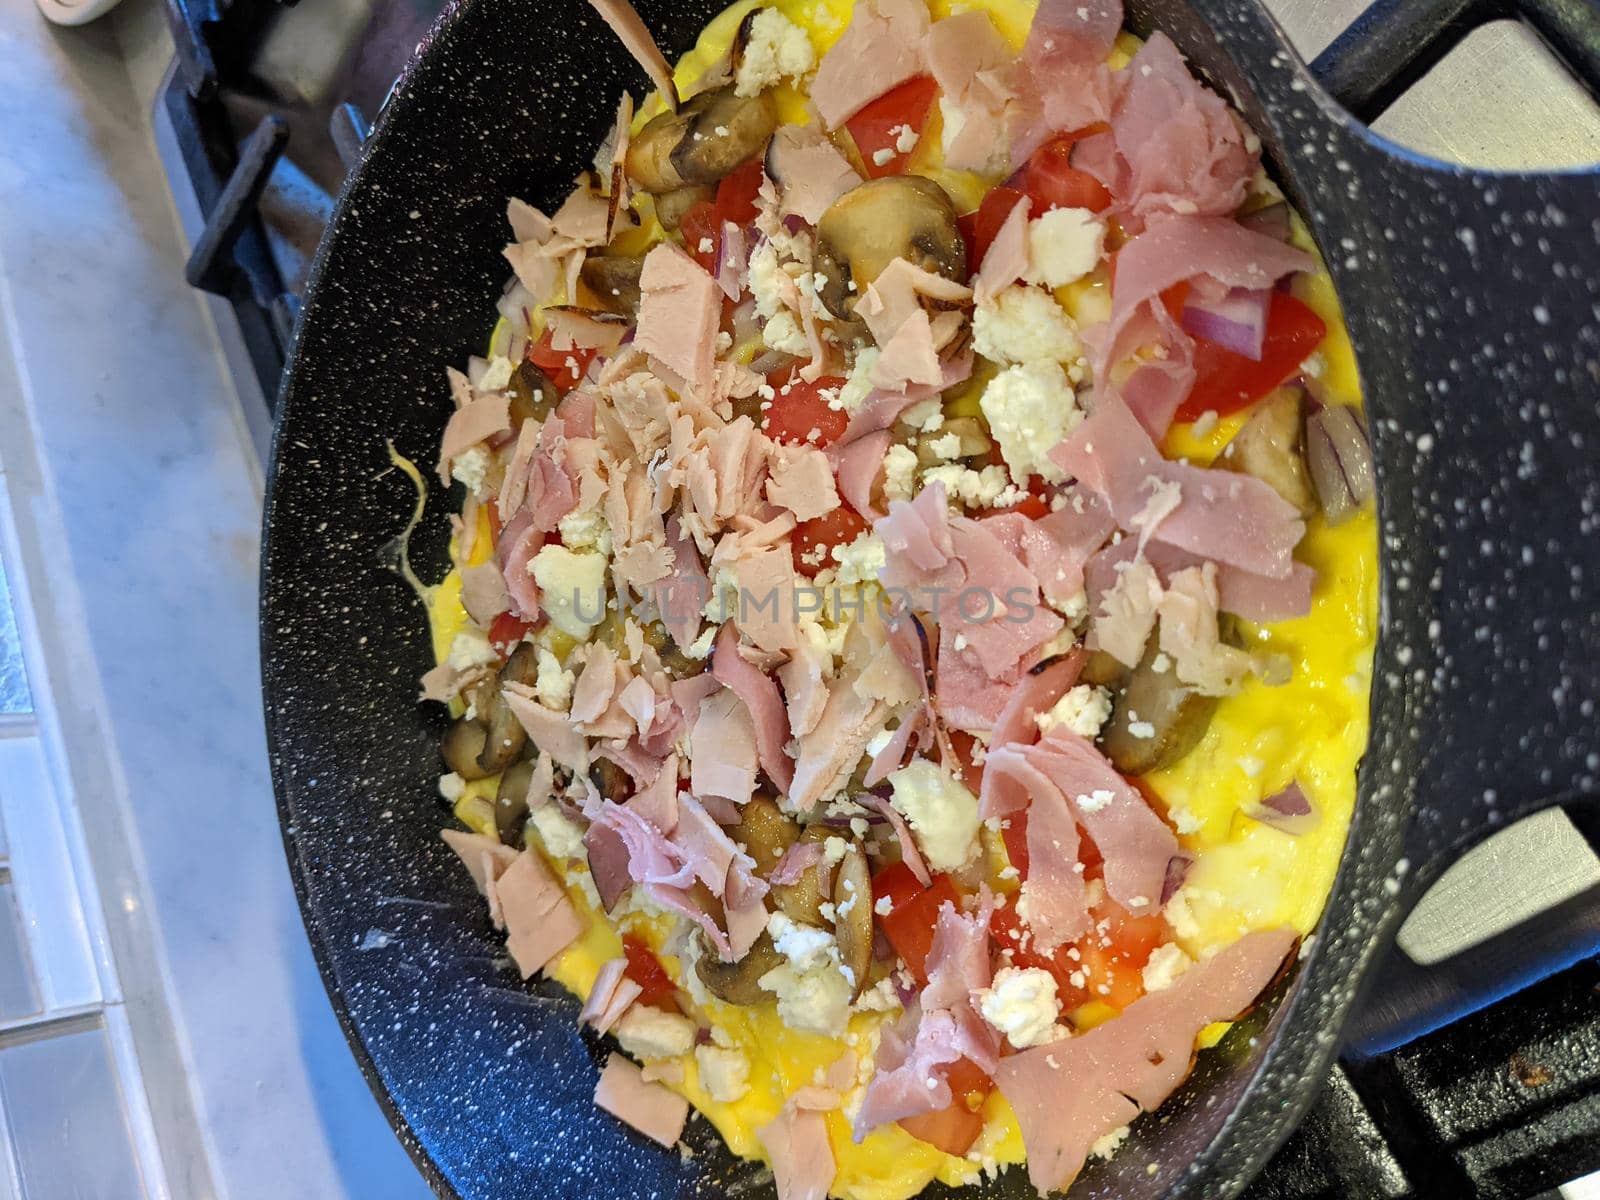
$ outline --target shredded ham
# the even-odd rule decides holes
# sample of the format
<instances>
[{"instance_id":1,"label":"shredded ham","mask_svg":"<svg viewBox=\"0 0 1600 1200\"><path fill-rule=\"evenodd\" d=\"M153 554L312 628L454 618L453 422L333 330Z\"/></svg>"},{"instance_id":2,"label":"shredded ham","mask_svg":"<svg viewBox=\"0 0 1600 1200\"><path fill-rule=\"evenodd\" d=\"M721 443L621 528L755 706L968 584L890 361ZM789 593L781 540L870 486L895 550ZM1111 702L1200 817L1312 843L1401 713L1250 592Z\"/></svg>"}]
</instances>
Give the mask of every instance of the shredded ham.
<instances>
[{"instance_id":1,"label":"shredded ham","mask_svg":"<svg viewBox=\"0 0 1600 1200\"><path fill-rule=\"evenodd\" d=\"M778 675L783 687L790 734L797 740L812 731L821 717L829 695L825 680L832 668L831 656L806 640L797 648L788 661L778 668Z\"/></svg>"},{"instance_id":2,"label":"shredded ham","mask_svg":"<svg viewBox=\"0 0 1600 1200\"><path fill-rule=\"evenodd\" d=\"M512 681L502 684L503 698L536 747L562 765L579 774L586 773L589 765L589 754L586 739L565 713L549 708L539 701L532 688Z\"/></svg>"},{"instance_id":3,"label":"shredded ham","mask_svg":"<svg viewBox=\"0 0 1600 1200\"><path fill-rule=\"evenodd\" d=\"M1097 1140L1128 1123L1141 1112L1153 1112L1177 1089L1192 1068L1197 1036L1210 1023L1235 1019L1253 1003L1278 972L1297 940L1293 929L1281 928L1249 934L1181 975L1167 988L1142 996L1115 1017L1075 1037L1029 1049L1001 1060L994 1079L1016 1114L1026 1148L1029 1178L1041 1195L1070 1187Z\"/></svg>"},{"instance_id":4,"label":"shredded ham","mask_svg":"<svg viewBox=\"0 0 1600 1200\"><path fill-rule=\"evenodd\" d=\"M814 227L834 201L861 182L860 175L822 130L813 125L786 125L777 129L768 148L766 161L769 174L778 187L779 215L796 216Z\"/></svg>"},{"instance_id":5,"label":"shredded ham","mask_svg":"<svg viewBox=\"0 0 1600 1200\"><path fill-rule=\"evenodd\" d=\"M1047 711L1076 683L1087 656L1080 650L1074 650L1064 655L1046 660L1023 673L994 724L989 740L991 746L998 747L1014 742L1029 743L1036 740L1038 732L1037 715Z\"/></svg>"},{"instance_id":6,"label":"shredded ham","mask_svg":"<svg viewBox=\"0 0 1600 1200\"><path fill-rule=\"evenodd\" d=\"M833 1183L836 1167L823 1112L801 1103L798 1096L782 1108L775 1119L757 1129L757 1136L772 1166L778 1200L825 1200Z\"/></svg>"},{"instance_id":7,"label":"shredded ham","mask_svg":"<svg viewBox=\"0 0 1600 1200\"><path fill-rule=\"evenodd\" d=\"M670 66L637 12L627 0L590 0L591 4L659 90L668 109L676 111L679 99Z\"/></svg>"},{"instance_id":8,"label":"shredded ham","mask_svg":"<svg viewBox=\"0 0 1600 1200\"><path fill-rule=\"evenodd\" d=\"M541 857L532 850L524 850L493 883L491 904L498 903L507 931L507 949L524 980L541 969L582 934L587 926L570 902L562 885L551 873Z\"/></svg>"},{"instance_id":9,"label":"shredded ham","mask_svg":"<svg viewBox=\"0 0 1600 1200\"><path fill-rule=\"evenodd\" d=\"M882 515L873 501L873 490L882 472L883 458L892 439L890 431L886 429L867 434L847 444L838 452L837 483L839 492L852 509L869 520L875 520Z\"/></svg>"},{"instance_id":10,"label":"shredded ham","mask_svg":"<svg viewBox=\"0 0 1600 1200\"><path fill-rule=\"evenodd\" d=\"M691 788L695 794L719 796L738 804L747 803L755 790L758 756L755 722L750 708L730 687L709 696L702 704L691 733Z\"/></svg>"},{"instance_id":11,"label":"shredded ham","mask_svg":"<svg viewBox=\"0 0 1600 1200\"><path fill-rule=\"evenodd\" d=\"M788 791L793 777L793 765L784 748L788 735L788 723L782 698L772 677L746 662L738 653L738 637L731 623L724 625L718 636L712 659L712 674L739 698L748 712L761 768L781 791ZM737 802L740 796L726 796Z\"/></svg>"},{"instance_id":12,"label":"shredded ham","mask_svg":"<svg viewBox=\"0 0 1600 1200\"><path fill-rule=\"evenodd\" d=\"M944 163L951 169L990 172L1004 162L1010 126L1016 114L1017 89L1021 82L1017 58L986 12L975 10L955 14L933 24L924 44L928 66L940 88L945 125Z\"/></svg>"},{"instance_id":13,"label":"shredded ham","mask_svg":"<svg viewBox=\"0 0 1600 1200\"><path fill-rule=\"evenodd\" d=\"M449 485L451 464L460 455L490 439L509 430L509 399L504 393L484 393L477 395L467 404L452 413L442 435L437 471L442 483Z\"/></svg>"},{"instance_id":14,"label":"shredded ham","mask_svg":"<svg viewBox=\"0 0 1600 1200\"><path fill-rule=\"evenodd\" d=\"M969 304L973 293L968 286L919 268L903 258L894 258L867 288L856 309L857 314L866 322L875 342L881 347L887 347L908 320L919 314L926 315L923 305L925 299L944 306Z\"/></svg>"},{"instance_id":15,"label":"shredded ham","mask_svg":"<svg viewBox=\"0 0 1600 1200\"><path fill-rule=\"evenodd\" d=\"M1028 272L1030 262L1028 232L1028 223L1031 210L1031 198L1024 196L1014 204L987 250L974 281L975 298L980 305L993 298Z\"/></svg>"},{"instance_id":16,"label":"shredded ham","mask_svg":"<svg viewBox=\"0 0 1600 1200\"><path fill-rule=\"evenodd\" d=\"M640 281L642 299L633 347L646 352L696 391L710 388L714 372L715 342L720 321L722 292L715 279L672 242L662 242L647 254Z\"/></svg>"},{"instance_id":17,"label":"shredded ham","mask_svg":"<svg viewBox=\"0 0 1600 1200\"><path fill-rule=\"evenodd\" d=\"M845 31L821 59L809 92L826 129L836 129L875 99L924 71L924 41L931 23L925 0L858 0Z\"/></svg>"},{"instance_id":18,"label":"shredded ham","mask_svg":"<svg viewBox=\"0 0 1600 1200\"><path fill-rule=\"evenodd\" d=\"M502 572L493 561L461 568L461 601L469 616L479 625L488 628L500 614L512 607Z\"/></svg>"},{"instance_id":19,"label":"shredded ham","mask_svg":"<svg viewBox=\"0 0 1600 1200\"><path fill-rule=\"evenodd\" d=\"M780 445L774 447L770 459L770 477L766 484L766 495L770 502L793 512L798 521L807 521L831 512L839 506L839 495L834 482L833 472L828 460L821 450L809 445Z\"/></svg>"},{"instance_id":20,"label":"shredded ham","mask_svg":"<svg viewBox=\"0 0 1600 1200\"><path fill-rule=\"evenodd\" d=\"M880 796L868 793L861 799L886 819L894 831L900 846L903 860L919 883L926 887L931 883L931 875L905 819L889 801Z\"/></svg>"},{"instance_id":21,"label":"shredded ham","mask_svg":"<svg viewBox=\"0 0 1600 1200\"><path fill-rule=\"evenodd\" d=\"M627 959L619 956L602 965L579 1015L579 1023L590 1024L598 1035L605 1035L642 993L643 988L625 975Z\"/></svg>"},{"instance_id":22,"label":"shredded ham","mask_svg":"<svg viewBox=\"0 0 1600 1200\"><path fill-rule=\"evenodd\" d=\"M785 799L789 811L804 812L833 798L848 780L869 741L885 724L889 709L882 700L861 697L856 688L854 676L842 676L830 686L828 699L816 724L808 733L798 738L799 747L791 790Z\"/></svg>"},{"instance_id":23,"label":"shredded ham","mask_svg":"<svg viewBox=\"0 0 1600 1200\"><path fill-rule=\"evenodd\" d=\"M659 1144L669 1148L676 1144L681 1135L688 1116L688 1101L660 1083L645 1080L639 1067L620 1054L613 1053L600 1074L594 1095L596 1105Z\"/></svg>"}]
</instances>

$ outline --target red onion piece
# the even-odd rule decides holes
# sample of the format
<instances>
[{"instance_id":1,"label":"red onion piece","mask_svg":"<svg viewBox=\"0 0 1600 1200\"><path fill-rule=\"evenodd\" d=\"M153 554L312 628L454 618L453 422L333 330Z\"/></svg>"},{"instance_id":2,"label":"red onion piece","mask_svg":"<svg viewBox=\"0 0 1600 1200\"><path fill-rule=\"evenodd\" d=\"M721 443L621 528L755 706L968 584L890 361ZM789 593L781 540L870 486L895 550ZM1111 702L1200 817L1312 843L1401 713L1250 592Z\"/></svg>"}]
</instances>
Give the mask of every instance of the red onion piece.
<instances>
[{"instance_id":1,"label":"red onion piece","mask_svg":"<svg viewBox=\"0 0 1600 1200\"><path fill-rule=\"evenodd\" d=\"M750 370L756 374L767 375L800 361L796 357L779 350L766 350L750 362Z\"/></svg>"},{"instance_id":2,"label":"red onion piece","mask_svg":"<svg viewBox=\"0 0 1600 1200\"><path fill-rule=\"evenodd\" d=\"M589 870L605 911L610 913L632 883L629 867L629 852L619 833L610 827L592 823L584 837Z\"/></svg>"},{"instance_id":3,"label":"red onion piece","mask_svg":"<svg viewBox=\"0 0 1600 1200\"><path fill-rule=\"evenodd\" d=\"M1371 447L1355 411L1348 406L1332 405L1321 408L1306 420L1307 462L1319 500L1330 523L1338 524L1375 497L1375 469Z\"/></svg>"},{"instance_id":4,"label":"red onion piece","mask_svg":"<svg viewBox=\"0 0 1600 1200\"><path fill-rule=\"evenodd\" d=\"M1194 862L1193 856L1185 852L1174 855L1170 858L1167 866L1160 899L1160 904L1165 905L1182 886Z\"/></svg>"},{"instance_id":5,"label":"red onion piece","mask_svg":"<svg viewBox=\"0 0 1600 1200\"><path fill-rule=\"evenodd\" d=\"M1192 293L1183 310L1182 325L1187 332L1254 360L1260 360L1271 295L1270 289L1232 288L1221 299L1208 299Z\"/></svg>"},{"instance_id":6,"label":"red onion piece","mask_svg":"<svg viewBox=\"0 0 1600 1200\"><path fill-rule=\"evenodd\" d=\"M792 212L781 219L785 230L792 235L797 235L808 230L809 226L803 217Z\"/></svg>"},{"instance_id":7,"label":"red onion piece","mask_svg":"<svg viewBox=\"0 0 1600 1200\"><path fill-rule=\"evenodd\" d=\"M1318 822L1318 815L1298 783L1294 781L1281 791L1265 798L1258 804L1245 809L1245 815L1293 836L1300 836L1312 829Z\"/></svg>"}]
</instances>

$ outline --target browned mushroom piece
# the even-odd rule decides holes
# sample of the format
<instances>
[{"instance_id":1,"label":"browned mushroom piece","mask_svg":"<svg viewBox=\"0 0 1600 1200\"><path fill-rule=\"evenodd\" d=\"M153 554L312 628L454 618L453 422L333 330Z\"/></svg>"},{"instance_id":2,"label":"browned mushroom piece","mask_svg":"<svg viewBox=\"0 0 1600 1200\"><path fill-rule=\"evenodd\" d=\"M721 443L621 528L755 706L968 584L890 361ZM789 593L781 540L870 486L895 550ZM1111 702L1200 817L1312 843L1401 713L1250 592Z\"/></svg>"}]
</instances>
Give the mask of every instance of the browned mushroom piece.
<instances>
[{"instance_id":1,"label":"browned mushroom piece","mask_svg":"<svg viewBox=\"0 0 1600 1200\"><path fill-rule=\"evenodd\" d=\"M1317 511L1318 505L1305 458L1303 409L1305 388L1292 383L1282 387L1260 402L1251 416L1222 451L1215 464L1219 468L1251 475L1265 483L1306 518Z\"/></svg>"},{"instance_id":2,"label":"browned mushroom piece","mask_svg":"<svg viewBox=\"0 0 1600 1200\"><path fill-rule=\"evenodd\" d=\"M512 429L517 431L526 419L542 423L559 401L559 395L551 382L543 371L531 362L524 361L518 365L511 378L509 415Z\"/></svg>"},{"instance_id":3,"label":"browned mushroom piece","mask_svg":"<svg viewBox=\"0 0 1600 1200\"><path fill-rule=\"evenodd\" d=\"M664 669L676 679L687 678L702 673L706 667L705 661L689 658L677 644L663 623L658 620L646 623L642 628L645 642L654 649Z\"/></svg>"},{"instance_id":4,"label":"browned mushroom piece","mask_svg":"<svg viewBox=\"0 0 1600 1200\"><path fill-rule=\"evenodd\" d=\"M758 985L760 978L785 961L775 947L769 935L763 932L742 959L730 963L720 960L702 932L697 932L698 946L695 969L700 980L712 994L729 1003L748 1006L771 1000L772 995Z\"/></svg>"},{"instance_id":5,"label":"browned mushroom piece","mask_svg":"<svg viewBox=\"0 0 1600 1200\"><path fill-rule=\"evenodd\" d=\"M945 462L971 459L986 455L994 448L982 422L978 418L969 416L947 417L938 430L930 433L915 432L913 438L919 465L924 468L936 466ZM908 424L902 422L896 428L908 428ZM947 439L954 437L954 444Z\"/></svg>"},{"instance_id":6,"label":"browned mushroom piece","mask_svg":"<svg viewBox=\"0 0 1600 1200\"><path fill-rule=\"evenodd\" d=\"M676 231L689 210L699 204L713 201L717 191L712 185L687 185L658 195L655 199L655 209L657 218L663 227L670 231Z\"/></svg>"},{"instance_id":7,"label":"browned mushroom piece","mask_svg":"<svg viewBox=\"0 0 1600 1200\"><path fill-rule=\"evenodd\" d=\"M770 893L771 902L788 917L798 923L821 926L825 923L822 907L831 896L824 886L825 877L832 869L820 862L808 868L795 883L774 886ZM796 841L802 843L820 843L840 833L820 822L816 822L804 827Z\"/></svg>"},{"instance_id":8,"label":"browned mushroom piece","mask_svg":"<svg viewBox=\"0 0 1600 1200\"><path fill-rule=\"evenodd\" d=\"M479 706L479 717L485 728L484 744L477 761L484 775L494 774L507 768L521 755L527 740L525 729L503 697L500 686L509 681L532 686L537 676L538 650L532 644L523 642L515 649L500 670L495 686Z\"/></svg>"},{"instance_id":9,"label":"browned mushroom piece","mask_svg":"<svg viewBox=\"0 0 1600 1200\"><path fill-rule=\"evenodd\" d=\"M1159 651L1158 639L1152 636L1138 665L1126 675L1113 694L1112 712L1098 739L1105 754L1123 775L1139 775L1172 765L1190 751L1204 734L1217 705L1217 698L1201 694L1178 679L1172 661Z\"/></svg>"},{"instance_id":10,"label":"browned mushroom piece","mask_svg":"<svg viewBox=\"0 0 1600 1200\"><path fill-rule=\"evenodd\" d=\"M630 144L626 167L628 175L640 189L658 195L696 184L714 184L753 157L763 152L776 126L776 110L769 94L741 98L730 85L696 94L675 113L662 113L647 123Z\"/></svg>"},{"instance_id":11,"label":"browned mushroom piece","mask_svg":"<svg viewBox=\"0 0 1600 1200\"><path fill-rule=\"evenodd\" d=\"M529 802L528 793L535 765L532 758L524 757L511 765L502 773L497 789L494 810L497 832L504 845L521 848L524 842L524 832L529 814Z\"/></svg>"},{"instance_id":12,"label":"browned mushroom piece","mask_svg":"<svg viewBox=\"0 0 1600 1200\"><path fill-rule=\"evenodd\" d=\"M451 725L441 740L441 755L449 769L469 781L484 778L494 773L481 765L479 760L487 740L487 726L480 717L461 717Z\"/></svg>"},{"instance_id":13,"label":"browned mushroom piece","mask_svg":"<svg viewBox=\"0 0 1600 1200\"><path fill-rule=\"evenodd\" d=\"M1107 687L1119 686L1130 670L1114 656L1103 650L1089 651L1079 678L1079 682Z\"/></svg>"},{"instance_id":14,"label":"browned mushroom piece","mask_svg":"<svg viewBox=\"0 0 1600 1200\"><path fill-rule=\"evenodd\" d=\"M641 303L640 280L644 262L642 256L613 255L591 255L585 259L580 272L581 278L594 295L595 299L609 311L626 317L636 317Z\"/></svg>"},{"instance_id":15,"label":"browned mushroom piece","mask_svg":"<svg viewBox=\"0 0 1600 1200\"><path fill-rule=\"evenodd\" d=\"M818 223L814 266L823 280L818 294L832 315L842 318L850 316L857 300L891 262L900 257L931 273L964 283L969 277L966 248L953 202L938 184L921 176L903 175L867 181L845 193L828 208Z\"/></svg>"},{"instance_id":16,"label":"browned mushroom piece","mask_svg":"<svg viewBox=\"0 0 1600 1200\"><path fill-rule=\"evenodd\" d=\"M833 887L836 935L842 965L848 968L853 985L852 1001L858 999L867 986L872 960L873 933L871 876L866 856L859 846L852 845L840 862Z\"/></svg>"},{"instance_id":17,"label":"browned mushroom piece","mask_svg":"<svg viewBox=\"0 0 1600 1200\"><path fill-rule=\"evenodd\" d=\"M589 776L601 797L614 803L621 803L627 800L634 792L632 777L620 766L607 757L597 757L590 766Z\"/></svg>"},{"instance_id":18,"label":"browned mushroom piece","mask_svg":"<svg viewBox=\"0 0 1600 1200\"><path fill-rule=\"evenodd\" d=\"M800 826L783 813L773 797L765 793L758 793L740 809L740 822L727 828L728 837L742 845L754 861L757 874L765 879L800 835Z\"/></svg>"}]
</instances>

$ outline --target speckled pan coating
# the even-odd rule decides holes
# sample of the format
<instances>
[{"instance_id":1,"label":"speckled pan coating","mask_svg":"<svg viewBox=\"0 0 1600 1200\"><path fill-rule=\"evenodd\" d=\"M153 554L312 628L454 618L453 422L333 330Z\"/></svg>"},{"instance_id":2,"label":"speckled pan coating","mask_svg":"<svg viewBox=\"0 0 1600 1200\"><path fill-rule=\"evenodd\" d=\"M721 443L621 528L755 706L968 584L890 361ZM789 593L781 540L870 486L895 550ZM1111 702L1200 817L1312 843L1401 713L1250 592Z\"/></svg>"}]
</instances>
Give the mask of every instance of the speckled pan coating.
<instances>
[{"instance_id":1,"label":"speckled pan coating","mask_svg":"<svg viewBox=\"0 0 1600 1200\"><path fill-rule=\"evenodd\" d=\"M729 1156L703 1121L690 1124L691 1160L648 1144L593 1108L589 1096L606 1047L575 1029L576 1003L550 984L523 986L509 970L466 875L436 837L448 814L434 792L442 713L415 703L416 678L430 663L423 607L384 562L414 500L409 480L388 466L385 437L427 470L449 406L442 370L481 348L507 268L500 256L506 195L553 206L604 135L622 87L643 91L642 77L582 0L477 0L452 7L436 26L377 127L323 243L285 390L265 519L261 648L272 764L292 872L324 979L365 1073L415 1158L441 1195L472 1199L771 1196L770 1176ZM1143 1121L1115 1160L1086 1171L1074 1196L1231 1196L1268 1157L1313 1097L1354 994L1424 883L1462 847L1533 807L1593 795L1600 770L1593 708L1600 693L1600 481L1600 174L1521 177L1464 172L1419 160L1377 140L1328 102L1259 7L1238 0L1130 4L1135 29L1162 29L1241 106L1328 254L1358 351L1380 467L1385 566L1374 728L1349 849L1320 933L1287 986L1228 1039L1157 1119ZM687 48L717 0L646 0L638 6L671 55ZM411 552L424 578L443 573L450 496L435 485ZM1020 1171L961 1194L1018 1198L1031 1194Z\"/></svg>"}]
</instances>

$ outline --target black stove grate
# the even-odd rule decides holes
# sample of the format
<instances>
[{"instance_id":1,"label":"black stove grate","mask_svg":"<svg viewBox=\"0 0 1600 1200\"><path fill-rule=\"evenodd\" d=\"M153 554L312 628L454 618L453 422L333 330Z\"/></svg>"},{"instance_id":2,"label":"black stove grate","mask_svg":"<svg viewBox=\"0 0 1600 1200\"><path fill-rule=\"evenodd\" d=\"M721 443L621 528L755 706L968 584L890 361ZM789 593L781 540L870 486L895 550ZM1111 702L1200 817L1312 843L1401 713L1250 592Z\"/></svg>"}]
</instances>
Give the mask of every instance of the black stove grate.
<instances>
[{"instance_id":1,"label":"black stove grate","mask_svg":"<svg viewBox=\"0 0 1600 1200\"><path fill-rule=\"evenodd\" d=\"M166 0L177 51L160 103L176 134L184 172L206 221L187 266L190 282L231 302L264 397L273 405L310 258L344 174L401 66L443 0L318 0L296 7L291 0ZM1468 1015L1375 1056L1348 1055L1337 1065L1319 1102L1249 1192L1249 1200L1514 1200L1554 1195L1552 1188L1600 1169L1600 959L1585 959ZM1314 68L1349 109L1370 122L1479 24L1512 14L1530 22L1591 87L1600 82L1600 9L1590 0L1381 0L1317 60ZM321 76L311 79L294 68L307 36L317 38ZM1414 971L1388 975L1390 987L1412 987ZM276 67L258 52L267 43L278 45ZM1502 994L1506 981L1488 980L1482 992Z\"/></svg>"}]
</instances>

